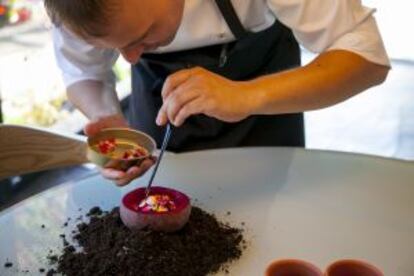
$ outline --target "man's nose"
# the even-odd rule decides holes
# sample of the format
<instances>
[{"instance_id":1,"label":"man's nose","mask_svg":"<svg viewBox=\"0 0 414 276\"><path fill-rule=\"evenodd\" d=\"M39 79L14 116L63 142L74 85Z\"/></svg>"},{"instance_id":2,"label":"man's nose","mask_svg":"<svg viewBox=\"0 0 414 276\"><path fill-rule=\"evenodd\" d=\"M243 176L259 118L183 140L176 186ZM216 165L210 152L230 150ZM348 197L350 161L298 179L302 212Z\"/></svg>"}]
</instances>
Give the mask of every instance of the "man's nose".
<instances>
[{"instance_id":1,"label":"man's nose","mask_svg":"<svg viewBox=\"0 0 414 276\"><path fill-rule=\"evenodd\" d=\"M136 64L139 60L139 59L142 54L144 50L144 47L142 46L138 46L140 47L135 47L132 49L120 49L120 52L122 56L123 56L125 60L132 64Z\"/></svg>"}]
</instances>

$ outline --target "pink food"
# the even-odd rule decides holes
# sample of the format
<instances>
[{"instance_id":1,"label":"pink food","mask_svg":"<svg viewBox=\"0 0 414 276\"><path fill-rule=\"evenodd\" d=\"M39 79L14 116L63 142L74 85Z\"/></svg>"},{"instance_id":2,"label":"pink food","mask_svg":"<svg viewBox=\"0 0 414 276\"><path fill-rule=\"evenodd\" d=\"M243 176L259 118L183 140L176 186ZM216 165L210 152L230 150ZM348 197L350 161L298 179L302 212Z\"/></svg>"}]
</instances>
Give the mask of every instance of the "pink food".
<instances>
[{"instance_id":1,"label":"pink food","mask_svg":"<svg viewBox=\"0 0 414 276\"><path fill-rule=\"evenodd\" d=\"M126 226L132 230L139 230L147 227L153 230L157 231L172 232L181 229L188 221L191 211L191 206L189 197L178 191L169 188L161 187L152 187L149 197L145 200L145 188L141 188L131 191L123 197L120 208L120 213L121 219Z\"/></svg>"},{"instance_id":2,"label":"pink food","mask_svg":"<svg viewBox=\"0 0 414 276\"><path fill-rule=\"evenodd\" d=\"M110 138L110 139L99 141L98 146L100 153L105 154L106 154L110 153L114 151L116 146L115 140L114 138Z\"/></svg>"},{"instance_id":3,"label":"pink food","mask_svg":"<svg viewBox=\"0 0 414 276\"><path fill-rule=\"evenodd\" d=\"M172 211L176 209L176 206L174 200L168 195L162 194L164 195L156 194L154 195L150 195L146 198L141 201L138 207L140 211L145 212L157 212L159 213L164 212L168 212Z\"/></svg>"},{"instance_id":4,"label":"pink food","mask_svg":"<svg viewBox=\"0 0 414 276\"><path fill-rule=\"evenodd\" d=\"M123 153L122 159L133 159L147 156L148 155L148 151L144 148L139 146L136 146L136 148L127 150Z\"/></svg>"},{"instance_id":5,"label":"pink food","mask_svg":"<svg viewBox=\"0 0 414 276\"><path fill-rule=\"evenodd\" d=\"M119 158L126 160L130 160L145 157L149 155L148 151L144 148L138 145L134 145L134 148L130 149L124 149L115 138L108 138L110 139L106 139L99 141L97 146L99 151L99 153L111 156L112 157L116 156Z\"/></svg>"}]
</instances>

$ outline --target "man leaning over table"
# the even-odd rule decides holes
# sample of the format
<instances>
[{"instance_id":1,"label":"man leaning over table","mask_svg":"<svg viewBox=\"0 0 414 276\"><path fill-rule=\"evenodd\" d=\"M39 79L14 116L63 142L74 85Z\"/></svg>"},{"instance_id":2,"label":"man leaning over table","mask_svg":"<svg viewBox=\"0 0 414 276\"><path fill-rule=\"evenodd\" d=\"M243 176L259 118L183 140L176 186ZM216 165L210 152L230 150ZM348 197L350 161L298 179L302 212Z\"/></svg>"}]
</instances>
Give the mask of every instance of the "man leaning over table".
<instances>
[{"instance_id":1,"label":"man leaning over table","mask_svg":"<svg viewBox=\"0 0 414 276\"><path fill-rule=\"evenodd\" d=\"M53 30L55 48L58 64L62 71L69 100L91 120L85 127L85 133L89 136L106 127L131 126L149 134L160 144L167 121L176 126L168 150L180 152L201 149L246 146L304 146L303 111L323 108L343 101L370 87L382 83L386 78L390 64L373 15L374 10L363 6L359 0L128 0L45 0L45 6L55 26ZM114 76L111 68L120 54L132 65L132 89L128 122L122 114L116 93ZM147 160L139 166L134 166L125 171L104 168L101 174L121 186L140 176L153 165L153 160ZM298 42L306 48L319 54L310 64L300 67L300 51Z\"/></svg>"}]
</instances>

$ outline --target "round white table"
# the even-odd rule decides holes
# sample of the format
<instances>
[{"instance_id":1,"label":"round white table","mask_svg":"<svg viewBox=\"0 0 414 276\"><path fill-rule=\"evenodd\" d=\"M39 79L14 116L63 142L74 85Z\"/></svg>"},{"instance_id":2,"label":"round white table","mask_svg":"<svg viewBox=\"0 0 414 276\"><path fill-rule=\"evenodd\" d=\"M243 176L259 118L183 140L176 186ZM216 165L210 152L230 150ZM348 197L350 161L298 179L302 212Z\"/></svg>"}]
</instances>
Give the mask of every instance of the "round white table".
<instances>
[{"instance_id":1,"label":"round white table","mask_svg":"<svg viewBox=\"0 0 414 276\"><path fill-rule=\"evenodd\" d=\"M330 263L338 259L351 258L363 259L376 265L388 276L414 276L414 163L365 156L331 152L311 151L293 148L246 148L242 149L213 150L181 154L166 153L155 181L159 185L172 187L183 191L190 195L195 203L204 209L217 215L219 219L240 227L243 222L248 246L241 259L231 265L229 275L261 275L271 260L283 258L297 258L309 261L324 269ZM123 194L138 186L144 186L148 180L149 173L125 188L120 189L97 174L76 182L63 184L26 200L0 213L0 276L17 275L20 271L29 270L32 274L20 273L24 275L37 275L39 267L48 269L46 257L50 249L62 248L61 232L69 235L76 223L75 219L97 205L106 210L118 205ZM3 267L7 260L14 264L12 268ZM62 227L68 217L72 218L67 227Z\"/></svg>"}]
</instances>

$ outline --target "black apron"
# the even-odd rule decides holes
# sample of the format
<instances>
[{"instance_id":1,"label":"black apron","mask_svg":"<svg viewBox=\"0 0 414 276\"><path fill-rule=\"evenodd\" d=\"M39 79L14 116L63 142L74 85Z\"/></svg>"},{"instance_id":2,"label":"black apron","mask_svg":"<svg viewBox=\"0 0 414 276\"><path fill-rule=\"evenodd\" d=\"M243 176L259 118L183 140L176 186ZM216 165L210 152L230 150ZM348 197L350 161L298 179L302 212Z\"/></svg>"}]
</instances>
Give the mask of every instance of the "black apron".
<instances>
[{"instance_id":1,"label":"black apron","mask_svg":"<svg viewBox=\"0 0 414 276\"><path fill-rule=\"evenodd\" d=\"M255 33L247 32L243 27L235 12L230 0L216 0L216 3L237 40L230 43L170 53L158 54L144 54L138 64L132 66L132 90L129 109L129 121L132 126L151 135L160 146L165 129L156 125L155 120L162 103L161 92L162 86L168 75L182 69L199 66L232 80L240 81L253 79L257 77L300 66L300 52L298 44L290 30L277 21L268 29ZM255 115L236 123L228 123L203 115L195 115L188 118L182 126L174 129L169 145L168 150L178 152L204 149L249 146L304 146L304 136L303 113L282 115Z\"/></svg>"}]
</instances>

